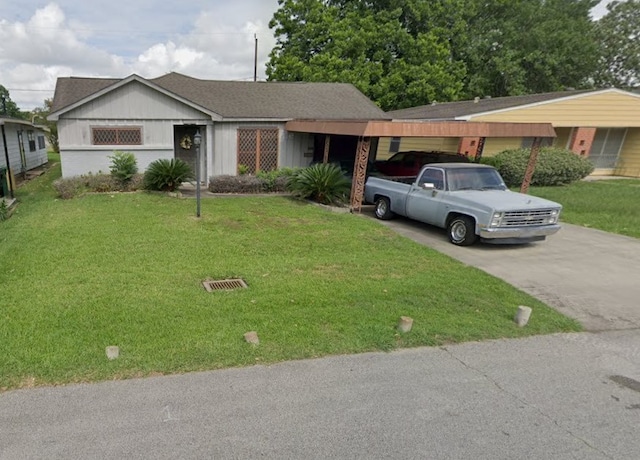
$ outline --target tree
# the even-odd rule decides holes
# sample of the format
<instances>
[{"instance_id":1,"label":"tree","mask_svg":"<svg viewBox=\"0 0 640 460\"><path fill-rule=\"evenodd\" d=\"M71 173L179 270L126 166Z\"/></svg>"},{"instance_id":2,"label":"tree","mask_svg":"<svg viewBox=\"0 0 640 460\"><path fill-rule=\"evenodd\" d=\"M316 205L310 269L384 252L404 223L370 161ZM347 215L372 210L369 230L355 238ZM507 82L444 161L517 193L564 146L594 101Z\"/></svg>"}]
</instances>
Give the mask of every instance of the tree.
<instances>
[{"instance_id":1,"label":"tree","mask_svg":"<svg viewBox=\"0 0 640 460\"><path fill-rule=\"evenodd\" d=\"M482 96L504 96L557 91L590 86L590 78L597 68L598 50L593 24L590 18L590 11L599 0L473 0L470 9L474 14L469 20L470 39L465 49L461 50L460 58L467 66L465 85L467 97Z\"/></svg>"},{"instance_id":2,"label":"tree","mask_svg":"<svg viewBox=\"0 0 640 460\"><path fill-rule=\"evenodd\" d=\"M279 7L270 23L277 40L267 67L268 79L287 81L349 81L386 110L480 96L503 96L545 92L591 86L598 63L598 49L590 11L599 0L279 0Z\"/></svg>"},{"instance_id":3,"label":"tree","mask_svg":"<svg viewBox=\"0 0 640 460\"><path fill-rule=\"evenodd\" d=\"M322 81L351 83L386 110L423 104L433 101L455 100L462 90L463 65L451 60L450 45L433 31L421 30L412 35L404 23L406 18L401 1L389 2L391 8L372 7L376 3L357 0L330 1L312 0L279 0L280 7L269 24L278 39L267 64L267 74L270 80L289 81Z\"/></svg>"},{"instance_id":4,"label":"tree","mask_svg":"<svg viewBox=\"0 0 640 460\"><path fill-rule=\"evenodd\" d=\"M9 117L25 119L25 113L21 112L16 103L12 101L8 90L2 85L0 85L0 116L7 116Z\"/></svg>"},{"instance_id":5,"label":"tree","mask_svg":"<svg viewBox=\"0 0 640 460\"><path fill-rule=\"evenodd\" d=\"M611 87L631 88L640 84L640 0L629 0L625 1L615 1L607 5L608 13L596 22L596 31L601 47L601 57L599 70L595 78L595 82L598 86Z\"/></svg>"},{"instance_id":6,"label":"tree","mask_svg":"<svg viewBox=\"0 0 640 460\"><path fill-rule=\"evenodd\" d=\"M59 145L57 127L57 123L47 120L47 116L50 114L53 101L52 99L45 99L43 107L36 108L31 111L30 116L34 123L45 126L47 129L45 133L50 145L54 152L59 153Z\"/></svg>"}]
</instances>

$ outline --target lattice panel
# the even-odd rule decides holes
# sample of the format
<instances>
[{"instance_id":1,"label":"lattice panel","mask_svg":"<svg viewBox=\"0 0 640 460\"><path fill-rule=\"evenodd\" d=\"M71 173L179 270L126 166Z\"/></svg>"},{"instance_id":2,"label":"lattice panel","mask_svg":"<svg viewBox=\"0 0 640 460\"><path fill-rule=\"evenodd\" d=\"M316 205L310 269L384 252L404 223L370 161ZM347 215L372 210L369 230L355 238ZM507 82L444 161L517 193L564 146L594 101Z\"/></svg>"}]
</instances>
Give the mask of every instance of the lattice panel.
<instances>
[{"instance_id":1,"label":"lattice panel","mask_svg":"<svg viewBox=\"0 0 640 460\"><path fill-rule=\"evenodd\" d=\"M260 131L259 169L262 171L267 171L276 170L278 167L278 129L264 129Z\"/></svg>"},{"instance_id":2,"label":"lattice panel","mask_svg":"<svg viewBox=\"0 0 640 460\"><path fill-rule=\"evenodd\" d=\"M142 144L142 137L141 128L138 127L134 128L92 128L92 140L94 145L138 145Z\"/></svg>"},{"instance_id":3,"label":"lattice panel","mask_svg":"<svg viewBox=\"0 0 640 460\"><path fill-rule=\"evenodd\" d=\"M278 129L238 129L238 166L243 165L247 167L247 173L254 174L258 171L268 171L277 169L278 165Z\"/></svg>"},{"instance_id":4,"label":"lattice panel","mask_svg":"<svg viewBox=\"0 0 640 460\"><path fill-rule=\"evenodd\" d=\"M257 144L258 129L238 129L238 166L243 165L248 168L247 172L251 174L255 174L256 170Z\"/></svg>"}]
</instances>

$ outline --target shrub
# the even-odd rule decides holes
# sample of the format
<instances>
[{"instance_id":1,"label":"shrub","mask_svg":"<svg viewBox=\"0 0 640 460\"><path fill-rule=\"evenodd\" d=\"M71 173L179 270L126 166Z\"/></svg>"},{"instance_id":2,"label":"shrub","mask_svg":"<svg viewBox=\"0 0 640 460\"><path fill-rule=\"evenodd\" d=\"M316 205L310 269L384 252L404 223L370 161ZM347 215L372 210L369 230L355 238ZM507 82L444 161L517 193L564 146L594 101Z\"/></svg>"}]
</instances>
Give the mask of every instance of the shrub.
<instances>
[{"instance_id":1,"label":"shrub","mask_svg":"<svg viewBox=\"0 0 640 460\"><path fill-rule=\"evenodd\" d=\"M0 199L0 222L7 220L9 216L9 209L4 199Z\"/></svg>"},{"instance_id":2,"label":"shrub","mask_svg":"<svg viewBox=\"0 0 640 460\"><path fill-rule=\"evenodd\" d=\"M128 181L124 182L109 174L98 173L57 180L52 184L58 196L63 199L68 199L76 197L84 193L89 192L103 193L125 191L129 192L139 190L142 185L142 180L143 176L140 174L134 174Z\"/></svg>"},{"instance_id":3,"label":"shrub","mask_svg":"<svg viewBox=\"0 0 640 460\"><path fill-rule=\"evenodd\" d=\"M111 161L110 171L113 176L124 183L129 181L138 171L137 161L134 155L130 152L114 151L114 155L109 157Z\"/></svg>"},{"instance_id":4,"label":"shrub","mask_svg":"<svg viewBox=\"0 0 640 460\"><path fill-rule=\"evenodd\" d=\"M169 191L175 191L181 184L181 183L194 178L192 169L187 163L179 159L160 159L151 163L145 172L143 182L144 188L148 190Z\"/></svg>"},{"instance_id":5,"label":"shrub","mask_svg":"<svg viewBox=\"0 0 640 460\"><path fill-rule=\"evenodd\" d=\"M581 157L568 150L550 147L540 148L538 159L531 184L535 186L551 186L568 184L584 178L592 172L594 168L593 164L586 158ZM495 156L496 166L508 186L515 187L522 183L528 162L530 150L526 149L515 149L501 152Z\"/></svg>"},{"instance_id":6,"label":"shrub","mask_svg":"<svg viewBox=\"0 0 640 460\"><path fill-rule=\"evenodd\" d=\"M101 193L116 191L120 190L122 186L122 182L116 176L105 174L89 174L85 176L81 176L84 181L84 186L87 191Z\"/></svg>"},{"instance_id":7,"label":"shrub","mask_svg":"<svg viewBox=\"0 0 640 460\"><path fill-rule=\"evenodd\" d=\"M278 170L266 171L259 171L255 176L264 180L264 191L269 192L283 192L287 190L287 185L291 177L296 174L299 169L295 168L283 168Z\"/></svg>"},{"instance_id":8,"label":"shrub","mask_svg":"<svg viewBox=\"0 0 640 460\"><path fill-rule=\"evenodd\" d=\"M324 204L340 204L346 201L346 197L350 190L351 182L344 176L340 167L333 164L316 164L301 170L291 177L288 188L294 196L315 201Z\"/></svg>"},{"instance_id":9,"label":"shrub","mask_svg":"<svg viewBox=\"0 0 640 460\"><path fill-rule=\"evenodd\" d=\"M59 179L53 182L53 186L58 196L63 199L70 199L80 195L87 190L85 183L85 179L82 177L71 177L73 178Z\"/></svg>"},{"instance_id":10,"label":"shrub","mask_svg":"<svg viewBox=\"0 0 640 460\"><path fill-rule=\"evenodd\" d=\"M232 176L228 175L223 175L210 178L208 190L214 193L260 193L264 191L266 186L264 180L255 176L249 175Z\"/></svg>"}]
</instances>

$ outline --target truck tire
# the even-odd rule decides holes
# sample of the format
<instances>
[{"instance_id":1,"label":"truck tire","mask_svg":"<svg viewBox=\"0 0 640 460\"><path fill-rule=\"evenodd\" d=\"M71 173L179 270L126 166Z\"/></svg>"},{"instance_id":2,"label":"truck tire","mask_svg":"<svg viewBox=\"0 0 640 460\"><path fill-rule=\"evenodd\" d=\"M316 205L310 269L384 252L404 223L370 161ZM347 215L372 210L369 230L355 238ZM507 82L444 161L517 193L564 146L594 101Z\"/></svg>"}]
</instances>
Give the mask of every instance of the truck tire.
<instances>
[{"instance_id":1,"label":"truck tire","mask_svg":"<svg viewBox=\"0 0 640 460\"><path fill-rule=\"evenodd\" d=\"M450 221L447 228L449 239L452 244L462 246L468 246L473 244L477 241L477 236L475 233L475 222L471 217L462 215L452 218Z\"/></svg>"},{"instance_id":2,"label":"truck tire","mask_svg":"<svg viewBox=\"0 0 640 460\"><path fill-rule=\"evenodd\" d=\"M378 197L375 202L375 215L377 219L383 220L387 220L391 219L394 215L390 208L390 200L386 197Z\"/></svg>"}]
</instances>

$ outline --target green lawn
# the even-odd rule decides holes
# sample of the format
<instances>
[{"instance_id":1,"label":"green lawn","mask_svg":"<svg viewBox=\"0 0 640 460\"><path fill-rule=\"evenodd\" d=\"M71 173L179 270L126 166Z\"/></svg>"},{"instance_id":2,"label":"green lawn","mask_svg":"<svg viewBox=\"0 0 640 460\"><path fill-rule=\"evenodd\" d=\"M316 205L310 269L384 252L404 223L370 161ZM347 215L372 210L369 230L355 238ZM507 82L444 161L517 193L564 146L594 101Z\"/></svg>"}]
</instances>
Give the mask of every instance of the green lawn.
<instances>
[{"instance_id":1,"label":"green lawn","mask_svg":"<svg viewBox=\"0 0 640 460\"><path fill-rule=\"evenodd\" d=\"M563 205L561 220L568 223L595 228L636 238L640 238L640 180L634 179L610 179L612 180L582 181L564 187L532 187L529 192L534 195L550 199Z\"/></svg>"},{"instance_id":2,"label":"green lawn","mask_svg":"<svg viewBox=\"0 0 640 460\"><path fill-rule=\"evenodd\" d=\"M49 184L60 174L58 166L18 190L19 207L9 220L0 224L1 295L0 310L0 389L202 370L320 356L504 337L579 330L579 325L503 282L399 236L374 221L348 214L339 214L282 197L238 197L203 199L201 220L194 218L196 201L146 193L89 195L68 201L56 199ZM241 277L250 285L247 290L207 293L200 284L207 278ZM512 321L517 305L533 306L532 320L526 328L517 328ZM394 329L400 315L414 317L414 330L401 336ZM243 341L244 332L256 329L262 342L256 348ZM105 346L119 345L122 357L111 362L105 358Z\"/></svg>"}]
</instances>

